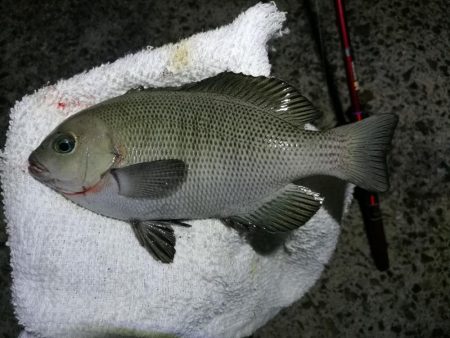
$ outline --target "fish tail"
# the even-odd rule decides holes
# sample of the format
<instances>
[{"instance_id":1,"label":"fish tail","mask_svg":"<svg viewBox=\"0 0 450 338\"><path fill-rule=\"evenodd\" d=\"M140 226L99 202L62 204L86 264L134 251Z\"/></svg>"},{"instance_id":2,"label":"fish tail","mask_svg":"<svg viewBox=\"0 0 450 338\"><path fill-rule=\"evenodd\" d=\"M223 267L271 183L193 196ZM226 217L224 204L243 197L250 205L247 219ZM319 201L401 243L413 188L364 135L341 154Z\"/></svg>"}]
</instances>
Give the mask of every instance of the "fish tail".
<instances>
[{"instance_id":1,"label":"fish tail","mask_svg":"<svg viewBox=\"0 0 450 338\"><path fill-rule=\"evenodd\" d=\"M398 119L397 115L389 114L379 114L349 125L340 127L334 130L344 141L343 144L345 148L340 162L339 169L343 178L351 182L366 190L382 192L389 190L389 184L386 161L386 154L390 144Z\"/></svg>"}]
</instances>

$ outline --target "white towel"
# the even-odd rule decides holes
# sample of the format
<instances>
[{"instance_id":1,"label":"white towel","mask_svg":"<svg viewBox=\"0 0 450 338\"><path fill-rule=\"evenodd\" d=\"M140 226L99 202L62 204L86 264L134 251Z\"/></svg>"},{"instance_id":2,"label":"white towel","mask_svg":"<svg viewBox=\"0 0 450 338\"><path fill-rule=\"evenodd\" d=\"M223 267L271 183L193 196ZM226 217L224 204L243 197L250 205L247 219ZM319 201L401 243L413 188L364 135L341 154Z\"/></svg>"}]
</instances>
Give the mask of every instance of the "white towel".
<instances>
[{"instance_id":1,"label":"white towel","mask_svg":"<svg viewBox=\"0 0 450 338\"><path fill-rule=\"evenodd\" d=\"M156 49L149 48L41 89L17 102L11 112L11 120L1 164L5 211L13 272L13 302L18 320L26 329L21 336L56 337L146 336L152 333L163 333L186 337L240 337L249 335L271 318L282 308L297 300L316 281L334 249L338 235L344 197L350 195L344 184L332 179L315 180L307 184L327 197L325 205L305 226L291 234L285 243L270 255L260 255L236 232L216 220L194 221L191 228L175 227L177 253L174 263L166 265L155 261L138 243L128 224L100 216L73 204L60 195L34 180L27 172L27 159L30 153L52 129L68 116L97 102L122 94L131 88L142 86L171 86L202 79L226 71L268 76L270 72L266 46L269 39L280 35L285 16L272 4L257 4L237 17L232 24Z\"/></svg>"}]
</instances>

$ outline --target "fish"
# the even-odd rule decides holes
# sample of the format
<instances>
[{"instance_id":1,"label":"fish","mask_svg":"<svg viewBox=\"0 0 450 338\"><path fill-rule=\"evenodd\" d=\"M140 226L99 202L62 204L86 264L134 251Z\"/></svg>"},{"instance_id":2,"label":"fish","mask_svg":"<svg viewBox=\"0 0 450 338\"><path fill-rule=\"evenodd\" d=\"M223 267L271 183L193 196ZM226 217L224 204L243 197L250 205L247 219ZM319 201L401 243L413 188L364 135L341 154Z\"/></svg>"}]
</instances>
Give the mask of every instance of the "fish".
<instances>
[{"instance_id":1,"label":"fish","mask_svg":"<svg viewBox=\"0 0 450 338\"><path fill-rule=\"evenodd\" d=\"M321 207L323 198L320 194L296 183L301 178L317 175L329 175L345 180L370 191L384 192L389 188L386 157L398 118L393 114L378 114L358 122L323 131L308 130L304 125L315 122L322 114L296 88L274 77L253 76L226 72L207 79L179 87L134 89L120 96L109 99L72 115L55 128L30 155L28 171L34 178L78 205L98 214L129 223L139 243L157 260L163 263L174 262L176 242L173 225L188 226L188 220L212 218L219 219L228 224L266 233L284 233L295 230L307 222Z\"/></svg>"}]
</instances>

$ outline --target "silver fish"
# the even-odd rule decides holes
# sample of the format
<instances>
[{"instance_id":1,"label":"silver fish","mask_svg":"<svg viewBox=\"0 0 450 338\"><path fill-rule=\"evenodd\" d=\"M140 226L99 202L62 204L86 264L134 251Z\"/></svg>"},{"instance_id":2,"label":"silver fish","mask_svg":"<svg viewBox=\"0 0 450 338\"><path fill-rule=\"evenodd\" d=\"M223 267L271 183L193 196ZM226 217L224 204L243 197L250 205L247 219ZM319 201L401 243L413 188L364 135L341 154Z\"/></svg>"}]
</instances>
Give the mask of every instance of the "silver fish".
<instances>
[{"instance_id":1,"label":"silver fish","mask_svg":"<svg viewBox=\"0 0 450 338\"><path fill-rule=\"evenodd\" d=\"M304 130L304 125L315 120L320 116L318 111L289 84L274 78L254 77L230 73L224 73L197 83L177 88L134 90L77 113L58 126L29 157L29 171L31 175L77 204L101 215L129 222L141 244L157 259L165 263L173 262L175 252L175 239L172 224L186 225L182 220L213 218L221 219L230 224L254 228L258 231L283 232L294 230L310 219L320 207L323 199L319 194L291 182L312 175L330 175L349 181L369 190L384 191L388 189L385 155L397 122L397 116L390 114L377 115L356 123L321 132Z\"/></svg>"}]
</instances>

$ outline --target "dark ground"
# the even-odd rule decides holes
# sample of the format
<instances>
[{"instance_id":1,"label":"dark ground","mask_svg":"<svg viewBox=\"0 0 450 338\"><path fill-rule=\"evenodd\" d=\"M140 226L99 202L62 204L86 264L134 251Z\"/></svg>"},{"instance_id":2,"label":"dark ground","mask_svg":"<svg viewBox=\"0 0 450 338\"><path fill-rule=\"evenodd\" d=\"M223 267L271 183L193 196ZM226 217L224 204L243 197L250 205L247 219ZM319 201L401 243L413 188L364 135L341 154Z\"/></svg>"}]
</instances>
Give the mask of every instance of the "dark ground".
<instances>
[{"instance_id":1,"label":"dark ground","mask_svg":"<svg viewBox=\"0 0 450 338\"><path fill-rule=\"evenodd\" d=\"M256 333L255 337L396 336L435 337L450 336L450 103L450 9L447 1L381 1L355 0L348 3L348 19L356 57L356 63L366 109L371 112L394 112L400 117L390 156L391 190L381 196L392 268L386 272L378 272L372 263L358 207L354 202L343 225L336 252L319 281L305 297L284 311ZM9 110L16 100L40 87L149 45L158 46L231 21L238 13L256 3L256 1L157 1L23 1L1 0L0 5L0 108L0 143L4 144ZM273 74L297 86L321 108L330 111L320 60L315 50L303 2L278 0L278 7L289 12L287 25L292 33L272 43L271 58ZM20 329L14 317L10 299L10 284L9 251L6 245L5 224L0 224L0 337L16 337ZM332 1L319 1L327 48L344 98L346 91L332 5Z\"/></svg>"}]
</instances>

